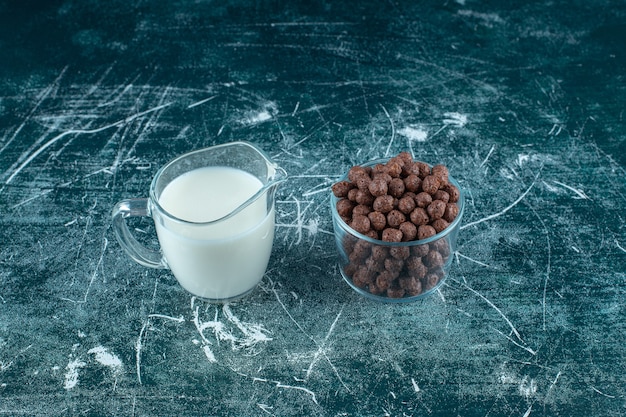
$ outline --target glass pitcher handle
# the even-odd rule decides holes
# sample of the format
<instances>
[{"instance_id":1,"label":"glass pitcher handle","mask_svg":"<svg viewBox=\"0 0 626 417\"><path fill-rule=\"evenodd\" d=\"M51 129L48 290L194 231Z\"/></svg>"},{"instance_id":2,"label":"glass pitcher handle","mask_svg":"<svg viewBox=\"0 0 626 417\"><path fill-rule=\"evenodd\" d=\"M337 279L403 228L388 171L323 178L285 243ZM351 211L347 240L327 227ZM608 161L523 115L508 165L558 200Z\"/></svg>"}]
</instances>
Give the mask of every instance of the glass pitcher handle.
<instances>
[{"instance_id":1,"label":"glass pitcher handle","mask_svg":"<svg viewBox=\"0 0 626 417\"><path fill-rule=\"evenodd\" d=\"M129 229L125 218L134 217L151 217L148 208L148 199L143 198L141 199L128 199L118 202L113 209L112 214L112 224L118 240L120 244L130 257L138 263L147 267L160 269L168 268L162 255L159 251L149 249L140 243L136 239Z\"/></svg>"}]
</instances>

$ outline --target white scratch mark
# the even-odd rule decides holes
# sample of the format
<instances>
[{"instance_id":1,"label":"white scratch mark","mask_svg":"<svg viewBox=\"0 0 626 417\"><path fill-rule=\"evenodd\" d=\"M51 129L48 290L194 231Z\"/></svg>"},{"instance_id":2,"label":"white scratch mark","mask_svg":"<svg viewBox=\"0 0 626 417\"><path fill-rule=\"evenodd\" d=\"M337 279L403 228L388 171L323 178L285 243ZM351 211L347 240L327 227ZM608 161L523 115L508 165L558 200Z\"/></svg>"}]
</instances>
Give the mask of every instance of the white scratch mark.
<instances>
[{"instance_id":1,"label":"white scratch mark","mask_svg":"<svg viewBox=\"0 0 626 417\"><path fill-rule=\"evenodd\" d=\"M276 382L276 386L279 388L290 389L300 390L307 393L307 394L311 395L312 399L313 402L318 405L318 404L315 393L312 391L306 388L298 386L286 385L279 382Z\"/></svg>"},{"instance_id":2,"label":"white scratch mark","mask_svg":"<svg viewBox=\"0 0 626 417\"><path fill-rule=\"evenodd\" d=\"M122 363L118 356L109 352L107 348L102 346L98 346L89 350L87 353L95 355L95 360L102 365L109 367L116 375L122 371L123 367Z\"/></svg>"},{"instance_id":3,"label":"white scratch mark","mask_svg":"<svg viewBox=\"0 0 626 417\"><path fill-rule=\"evenodd\" d=\"M535 356L537 352L528 347L521 344L517 342L509 336L504 334L500 331L497 329L490 326L490 328L498 333L507 339L512 343L521 348L527 351L533 355L534 356Z\"/></svg>"},{"instance_id":4,"label":"white scratch mark","mask_svg":"<svg viewBox=\"0 0 626 417\"><path fill-rule=\"evenodd\" d=\"M287 151L303 143L312 137L314 133L318 132L319 131L330 124L332 120L329 121L325 121L319 126L314 127L309 134L306 135L301 139L299 141L292 144L287 147Z\"/></svg>"},{"instance_id":5,"label":"white scratch mark","mask_svg":"<svg viewBox=\"0 0 626 417\"><path fill-rule=\"evenodd\" d=\"M339 374L338 371L324 350L319 350L321 349L320 345L316 342L314 338L305 331L299 323L295 320L286 307L282 301L276 289L272 287L271 290L274 294L277 300L289 318L304 335L308 338L318 347L318 351L322 354L333 370L338 379L347 391L351 392L345 384ZM340 316L343 309L343 305L342 308L331 327L331 330ZM269 279L270 282L273 286L273 281ZM330 335L330 330L327 336Z\"/></svg>"},{"instance_id":6,"label":"white scratch mark","mask_svg":"<svg viewBox=\"0 0 626 417\"><path fill-rule=\"evenodd\" d=\"M421 390L414 378L411 378L412 387L416 393L420 392Z\"/></svg>"},{"instance_id":7,"label":"white scratch mark","mask_svg":"<svg viewBox=\"0 0 626 417\"><path fill-rule=\"evenodd\" d=\"M143 342L142 340L146 331L146 330L149 325L150 321L146 320L143 325L140 331L139 335L135 344L136 358L136 371L138 382L142 386L141 371L141 354L143 347Z\"/></svg>"},{"instance_id":8,"label":"white scratch mark","mask_svg":"<svg viewBox=\"0 0 626 417\"><path fill-rule=\"evenodd\" d=\"M579 199L583 199L592 200L581 190L577 189L558 181L554 180L552 182L565 188L573 192L577 195Z\"/></svg>"},{"instance_id":9,"label":"white scratch mark","mask_svg":"<svg viewBox=\"0 0 626 417\"><path fill-rule=\"evenodd\" d=\"M32 117L40 106L47 98L58 86L59 82L65 73L68 67L65 67L61 72L57 78L48 86L47 86L39 96L38 100L34 107L30 111L19 127L17 128L13 134L0 150L0 154L13 142L27 123Z\"/></svg>"},{"instance_id":10,"label":"white scratch mark","mask_svg":"<svg viewBox=\"0 0 626 417\"><path fill-rule=\"evenodd\" d=\"M212 330L218 342L223 341L230 342L232 351L244 349L254 354L253 348L258 344L262 342L264 343L273 340L268 335L269 331L265 329L263 325L243 322L236 317L232 312L228 304L225 304L222 308L223 313L230 323L234 324L243 334L243 337L233 334L222 322L218 321L218 309L216 308L213 320L201 322L199 316L199 307L196 306L193 313L193 321L202 340L202 349L210 362L218 362L210 346L212 342L205 336L204 331L208 329Z\"/></svg>"},{"instance_id":11,"label":"white scratch mark","mask_svg":"<svg viewBox=\"0 0 626 417\"><path fill-rule=\"evenodd\" d=\"M229 304L224 304L223 309L224 314L228 320L236 326L243 334L245 337L239 341L243 346L250 347L262 342L267 342L272 340L272 338L268 336L269 331L265 329L263 325L250 323L242 322L231 312Z\"/></svg>"},{"instance_id":12,"label":"white scratch mark","mask_svg":"<svg viewBox=\"0 0 626 417\"><path fill-rule=\"evenodd\" d=\"M425 142L428 136L428 132L422 129L408 126L399 130L398 133L407 138L411 141L416 142Z\"/></svg>"},{"instance_id":13,"label":"white scratch mark","mask_svg":"<svg viewBox=\"0 0 626 417\"><path fill-rule=\"evenodd\" d=\"M457 257L457 263L459 263L458 257L461 257L465 259L475 263L482 266L490 268L491 266L489 265L464 255L457 251L455 254Z\"/></svg>"},{"instance_id":14,"label":"white scratch mark","mask_svg":"<svg viewBox=\"0 0 626 417\"><path fill-rule=\"evenodd\" d=\"M203 352L204 350L205 355L209 361L209 362L213 363L217 363L217 360L209 345L206 345L206 344L202 346Z\"/></svg>"},{"instance_id":15,"label":"white scratch mark","mask_svg":"<svg viewBox=\"0 0 626 417\"><path fill-rule=\"evenodd\" d=\"M293 118L297 112L299 108L300 104L299 100L296 104L294 109L291 115Z\"/></svg>"},{"instance_id":16,"label":"white scratch mark","mask_svg":"<svg viewBox=\"0 0 626 417\"><path fill-rule=\"evenodd\" d=\"M501 211L493 214L486 217L470 223L462 225L460 229L464 229L481 223L498 217L504 214L511 209L516 206L519 202L523 200L533 187L536 181L534 181L523 194L511 204Z\"/></svg>"},{"instance_id":17,"label":"white scratch mark","mask_svg":"<svg viewBox=\"0 0 626 417\"><path fill-rule=\"evenodd\" d=\"M19 356L20 355L29 350L33 345L31 344L25 348L21 349L14 359L8 362L0 361L0 371L4 372L8 369L14 364L14 360L18 358ZM2 299L3 301L4 303L4 299Z\"/></svg>"},{"instance_id":18,"label":"white scratch mark","mask_svg":"<svg viewBox=\"0 0 626 417\"><path fill-rule=\"evenodd\" d=\"M66 367L64 387L67 391L73 388L78 384L79 373L79 369L85 367L87 364L78 358L70 361Z\"/></svg>"},{"instance_id":19,"label":"white scratch mark","mask_svg":"<svg viewBox=\"0 0 626 417\"><path fill-rule=\"evenodd\" d=\"M328 189L325 184L321 186L325 187L316 190L312 189L309 191L303 193L302 196L307 198L314 195L321 193L328 192Z\"/></svg>"},{"instance_id":20,"label":"white scratch mark","mask_svg":"<svg viewBox=\"0 0 626 417\"><path fill-rule=\"evenodd\" d=\"M334 329L341 315L343 310L343 305L342 308L331 325L324 340L315 353L313 359L308 368L306 374L307 379L310 375L324 348Z\"/></svg>"},{"instance_id":21,"label":"white scratch mark","mask_svg":"<svg viewBox=\"0 0 626 417\"><path fill-rule=\"evenodd\" d=\"M181 316L177 318L165 315L159 314L149 314L148 317L151 318L160 318L177 322L181 323L185 321L185 320L183 316Z\"/></svg>"},{"instance_id":22,"label":"white scratch mark","mask_svg":"<svg viewBox=\"0 0 626 417\"><path fill-rule=\"evenodd\" d=\"M542 299L543 321L543 330L546 331L547 299L547 290L548 282L550 278L551 270L551 257L552 255L550 238L549 231L543 219L531 205L531 209L539 221L543 228L546 239L547 257L546 272L544 281Z\"/></svg>"},{"instance_id":23,"label":"white scratch mark","mask_svg":"<svg viewBox=\"0 0 626 417\"><path fill-rule=\"evenodd\" d=\"M457 112L447 112L443 114L445 118L443 121L444 125L450 125L458 127L463 127L467 124L468 120L468 116Z\"/></svg>"},{"instance_id":24,"label":"white scratch mark","mask_svg":"<svg viewBox=\"0 0 626 417\"><path fill-rule=\"evenodd\" d=\"M295 228L297 237L296 241L291 243L290 247L293 245L297 245L301 243L303 236L303 230L307 230L310 236L314 236L318 233L319 229L318 230L319 219L310 219L307 225L304 224L304 215L310 206L310 202L304 210L301 209L301 202L295 197L293 197L293 202L289 201L282 201L279 203L295 203L296 207L296 219L292 224L287 224L279 223L275 225L276 227Z\"/></svg>"},{"instance_id":25,"label":"white scratch mark","mask_svg":"<svg viewBox=\"0 0 626 417\"><path fill-rule=\"evenodd\" d=\"M304 387L283 384L282 382L274 380L270 380L265 378L256 377L252 377L242 373L235 371L238 374L244 377L252 379L253 382L262 382L275 384L275 386L279 388L299 390L305 392L311 396L314 403L319 405L316 396L314 392Z\"/></svg>"},{"instance_id":26,"label":"white scratch mark","mask_svg":"<svg viewBox=\"0 0 626 417\"><path fill-rule=\"evenodd\" d=\"M490 150L485 158L479 166L479 168L482 168L487 162L490 157L494 151L495 149L495 145L492 145L491 149Z\"/></svg>"},{"instance_id":27,"label":"white scratch mark","mask_svg":"<svg viewBox=\"0 0 626 417\"><path fill-rule=\"evenodd\" d=\"M523 416L523 417L527 417L531 414L532 410L532 404L531 404L528 409Z\"/></svg>"},{"instance_id":28,"label":"white scratch mark","mask_svg":"<svg viewBox=\"0 0 626 417\"><path fill-rule=\"evenodd\" d=\"M520 384L519 389L520 395L524 396L525 398L529 398L536 394L537 390L537 385L535 380L531 378L529 379L526 375L522 380Z\"/></svg>"},{"instance_id":29,"label":"white scratch mark","mask_svg":"<svg viewBox=\"0 0 626 417\"><path fill-rule=\"evenodd\" d=\"M250 116L249 120L248 118L248 123L253 124L260 123L271 119L273 117L272 116L268 111L264 110L254 115Z\"/></svg>"},{"instance_id":30,"label":"white scratch mark","mask_svg":"<svg viewBox=\"0 0 626 417\"><path fill-rule=\"evenodd\" d=\"M53 189L47 189L49 190L45 190L40 193L10 207L11 210L15 209L24 205L34 200L44 196L48 194L53 191L55 190Z\"/></svg>"},{"instance_id":31,"label":"white scratch mark","mask_svg":"<svg viewBox=\"0 0 626 417\"><path fill-rule=\"evenodd\" d=\"M99 259L93 272L89 283L82 300L78 301L66 298L60 298L65 301L69 301L78 304L83 304L87 302L87 298L91 287L93 283L98 275L98 271L101 267L108 243L108 239L105 237L103 240L103 245L101 254Z\"/></svg>"},{"instance_id":32,"label":"white scratch mark","mask_svg":"<svg viewBox=\"0 0 626 417\"><path fill-rule=\"evenodd\" d=\"M5 184L8 184L28 165L38 156L44 151L58 141L66 136L71 135L91 134L96 133L115 127L120 127L142 116L162 109L172 104L173 103L167 103L127 117L126 118L102 127L93 129L74 129L66 131L52 138L35 151L16 169L13 172L5 182Z\"/></svg>"},{"instance_id":33,"label":"white scratch mark","mask_svg":"<svg viewBox=\"0 0 626 417\"><path fill-rule=\"evenodd\" d=\"M274 415L268 410L270 410L274 407L265 404L259 403L257 403L257 405L261 410L270 415Z\"/></svg>"},{"instance_id":34,"label":"white scratch mark","mask_svg":"<svg viewBox=\"0 0 626 417\"><path fill-rule=\"evenodd\" d=\"M197 106L201 105L207 102L212 100L218 96L216 95L209 97L199 101L191 104L187 107L188 109L193 108Z\"/></svg>"},{"instance_id":35,"label":"white scratch mark","mask_svg":"<svg viewBox=\"0 0 626 417\"><path fill-rule=\"evenodd\" d=\"M524 342L519 333L515 327L505 314L492 302L484 296L466 284L455 280L457 282L485 301L491 307L498 312L498 313L505 321L509 326L515 335L522 343Z\"/></svg>"},{"instance_id":36,"label":"white scratch mark","mask_svg":"<svg viewBox=\"0 0 626 417\"><path fill-rule=\"evenodd\" d=\"M608 398L617 398L613 395L606 394L596 388L592 386L590 386L591 389L599 394L604 396Z\"/></svg>"},{"instance_id":37,"label":"white scratch mark","mask_svg":"<svg viewBox=\"0 0 626 417\"><path fill-rule=\"evenodd\" d=\"M390 123L391 127L391 137L386 150L385 153L385 157L389 156L389 153L392 145L395 139L396 133L396 131L394 123L387 110L382 104L381 106L386 116Z\"/></svg>"},{"instance_id":38,"label":"white scratch mark","mask_svg":"<svg viewBox=\"0 0 626 417\"><path fill-rule=\"evenodd\" d=\"M618 248L624 252L626 252L626 249L620 245L619 241L616 239L615 238L615 243L617 247Z\"/></svg>"},{"instance_id":39,"label":"white scratch mark","mask_svg":"<svg viewBox=\"0 0 626 417\"><path fill-rule=\"evenodd\" d=\"M559 124L557 123L556 122L548 133L548 135L557 136L561 133L562 129L562 126ZM555 131L556 129L556 133Z\"/></svg>"},{"instance_id":40,"label":"white scratch mark","mask_svg":"<svg viewBox=\"0 0 626 417\"><path fill-rule=\"evenodd\" d=\"M493 23L497 23L501 24L505 22L501 17L494 13L483 13L470 10L458 10L458 14L462 16L475 18L483 21L485 24L490 25Z\"/></svg>"},{"instance_id":41,"label":"white scratch mark","mask_svg":"<svg viewBox=\"0 0 626 417\"><path fill-rule=\"evenodd\" d=\"M518 154L517 164L520 168L521 167L530 160L530 156L526 154Z\"/></svg>"},{"instance_id":42,"label":"white scratch mark","mask_svg":"<svg viewBox=\"0 0 626 417\"><path fill-rule=\"evenodd\" d=\"M556 376L554 380L548 389L546 396L549 394L552 389L556 384L561 375L561 373L563 372L559 371Z\"/></svg>"},{"instance_id":43,"label":"white scratch mark","mask_svg":"<svg viewBox=\"0 0 626 417\"><path fill-rule=\"evenodd\" d=\"M185 320L183 316L177 318L166 315L160 314L149 314L147 319L144 323L141 329L138 337L135 343L136 357L136 371L138 382L141 386L142 382L141 375L141 355L143 347L143 340L146 333L151 323L150 319L155 318L169 320L180 323L184 322ZM155 290L156 293L156 287Z\"/></svg>"}]
</instances>

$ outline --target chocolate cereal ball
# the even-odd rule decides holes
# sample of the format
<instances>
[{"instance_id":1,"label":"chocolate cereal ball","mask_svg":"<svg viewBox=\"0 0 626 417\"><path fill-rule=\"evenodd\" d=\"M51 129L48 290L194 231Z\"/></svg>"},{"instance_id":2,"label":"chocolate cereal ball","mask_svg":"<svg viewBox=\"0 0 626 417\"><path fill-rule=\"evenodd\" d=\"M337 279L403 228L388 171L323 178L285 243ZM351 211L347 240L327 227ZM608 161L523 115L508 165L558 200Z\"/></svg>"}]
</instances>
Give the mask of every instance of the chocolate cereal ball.
<instances>
[{"instance_id":1,"label":"chocolate cereal ball","mask_svg":"<svg viewBox=\"0 0 626 417\"><path fill-rule=\"evenodd\" d=\"M382 231L387 225L387 220L385 214L382 213L377 211L373 211L368 214L368 218L370 219L371 228L377 231Z\"/></svg>"},{"instance_id":2,"label":"chocolate cereal ball","mask_svg":"<svg viewBox=\"0 0 626 417\"><path fill-rule=\"evenodd\" d=\"M377 173L373 173L372 178L373 180L378 179L384 180L386 184L389 184L391 182L392 178L388 173L384 172L381 172Z\"/></svg>"},{"instance_id":3,"label":"chocolate cereal ball","mask_svg":"<svg viewBox=\"0 0 626 417\"><path fill-rule=\"evenodd\" d=\"M446 207L446 203L440 200L434 200L426 209L426 210L431 221L433 221L442 218L445 212Z\"/></svg>"},{"instance_id":4,"label":"chocolate cereal ball","mask_svg":"<svg viewBox=\"0 0 626 417\"><path fill-rule=\"evenodd\" d=\"M404 164L404 162L400 160L396 160L392 158L392 159L386 164L387 168L386 172L393 178L399 178L402 172L402 167Z\"/></svg>"},{"instance_id":5,"label":"chocolate cereal ball","mask_svg":"<svg viewBox=\"0 0 626 417\"><path fill-rule=\"evenodd\" d=\"M418 228L418 238L419 240L423 240L433 236L436 234L436 231L432 226L428 225L420 225Z\"/></svg>"},{"instance_id":6,"label":"chocolate cereal ball","mask_svg":"<svg viewBox=\"0 0 626 417\"><path fill-rule=\"evenodd\" d=\"M416 204L414 198L410 195L406 195L407 193L406 192L404 196L398 200L398 208L401 212L405 214L409 214L416 208Z\"/></svg>"},{"instance_id":7,"label":"chocolate cereal ball","mask_svg":"<svg viewBox=\"0 0 626 417\"><path fill-rule=\"evenodd\" d=\"M419 173L418 175L423 179L431 173L431 169L429 165L426 163L420 161L416 161L415 163L414 161L415 168Z\"/></svg>"},{"instance_id":8,"label":"chocolate cereal ball","mask_svg":"<svg viewBox=\"0 0 626 417\"><path fill-rule=\"evenodd\" d=\"M416 239L417 235L417 226L411 222L410 221L406 221L399 225L398 229L402 232L403 236L402 241L412 241Z\"/></svg>"},{"instance_id":9,"label":"chocolate cereal ball","mask_svg":"<svg viewBox=\"0 0 626 417\"><path fill-rule=\"evenodd\" d=\"M453 203L448 203L447 205L446 203L446 208L443 217L443 219L450 223L457 217L459 212L459 208L457 204Z\"/></svg>"},{"instance_id":10,"label":"chocolate cereal ball","mask_svg":"<svg viewBox=\"0 0 626 417\"><path fill-rule=\"evenodd\" d=\"M449 200L450 203L456 203L459 201L460 197L460 191L457 187L450 183L449 183L443 187L443 190L448 193L450 197Z\"/></svg>"},{"instance_id":11,"label":"chocolate cereal ball","mask_svg":"<svg viewBox=\"0 0 626 417\"><path fill-rule=\"evenodd\" d=\"M443 165L436 165L432 167L431 171L432 175L438 177L440 180L441 185L444 185L448 183L449 172L447 167Z\"/></svg>"},{"instance_id":12,"label":"chocolate cereal ball","mask_svg":"<svg viewBox=\"0 0 626 417\"><path fill-rule=\"evenodd\" d=\"M374 282L374 272L365 267L357 268L357 270L352 276L353 283L359 287L364 289L368 285Z\"/></svg>"},{"instance_id":13,"label":"chocolate cereal ball","mask_svg":"<svg viewBox=\"0 0 626 417\"><path fill-rule=\"evenodd\" d=\"M405 191L405 185L403 180L399 178L393 178L389 184L388 189L388 193L392 196L396 198L401 198L403 195Z\"/></svg>"},{"instance_id":14,"label":"chocolate cereal ball","mask_svg":"<svg viewBox=\"0 0 626 417\"><path fill-rule=\"evenodd\" d=\"M358 166L353 166L348 172L348 180L354 184L356 184L359 177L365 176L369 176L366 169L364 167Z\"/></svg>"},{"instance_id":15,"label":"chocolate cereal ball","mask_svg":"<svg viewBox=\"0 0 626 417\"><path fill-rule=\"evenodd\" d=\"M382 231L382 240L388 242L401 242L402 240L402 233L400 230L389 227Z\"/></svg>"},{"instance_id":16,"label":"chocolate cereal ball","mask_svg":"<svg viewBox=\"0 0 626 417\"><path fill-rule=\"evenodd\" d=\"M450 199L450 195L446 192L440 189L433 195L433 200L440 200L446 202L444 203L448 203Z\"/></svg>"},{"instance_id":17,"label":"chocolate cereal ball","mask_svg":"<svg viewBox=\"0 0 626 417\"><path fill-rule=\"evenodd\" d=\"M416 225L417 226L426 225L430 222L430 218L427 212L424 208L420 208L418 207L411 212L409 217L412 223Z\"/></svg>"},{"instance_id":18,"label":"chocolate cereal ball","mask_svg":"<svg viewBox=\"0 0 626 417\"><path fill-rule=\"evenodd\" d=\"M387 215L387 223L390 227L397 228L404 222L406 221L406 217L405 214L398 210L394 210L396 209L390 211Z\"/></svg>"},{"instance_id":19,"label":"chocolate cereal ball","mask_svg":"<svg viewBox=\"0 0 626 417\"><path fill-rule=\"evenodd\" d=\"M351 182L347 181L340 181L340 182L333 184L332 189L333 194L337 197L340 198L346 198L348 194L348 193L354 186Z\"/></svg>"},{"instance_id":20,"label":"chocolate cereal ball","mask_svg":"<svg viewBox=\"0 0 626 417\"><path fill-rule=\"evenodd\" d=\"M400 298L404 297L406 290L400 287L401 286L391 285L387 290L387 296L390 298Z\"/></svg>"},{"instance_id":21,"label":"chocolate cereal ball","mask_svg":"<svg viewBox=\"0 0 626 417\"><path fill-rule=\"evenodd\" d=\"M405 189L411 192L416 193L421 189L421 185L422 181L418 175L413 174L409 174L404 180Z\"/></svg>"},{"instance_id":22,"label":"chocolate cereal ball","mask_svg":"<svg viewBox=\"0 0 626 417\"><path fill-rule=\"evenodd\" d=\"M414 198L417 207L424 208L426 208L433 200L432 196L429 194L425 192L419 192Z\"/></svg>"},{"instance_id":23,"label":"chocolate cereal ball","mask_svg":"<svg viewBox=\"0 0 626 417\"><path fill-rule=\"evenodd\" d=\"M387 194L388 190L388 184L384 178L377 178L372 180L371 180L368 186L368 189L371 194L376 197L382 196Z\"/></svg>"},{"instance_id":24,"label":"chocolate cereal ball","mask_svg":"<svg viewBox=\"0 0 626 417\"><path fill-rule=\"evenodd\" d=\"M374 245L371 249L371 257L376 260L379 261L384 261L389 255L389 251L387 247L382 246L378 245Z\"/></svg>"},{"instance_id":25,"label":"chocolate cereal ball","mask_svg":"<svg viewBox=\"0 0 626 417\"><path fill-rule=\"evenodd\" d=\"M347 194L347 198L351 201L356 202L357 197L357 193L359 193L360 189L359 191L357 187L350 189Z\"/></svg>"},{"instance_id":26,"label":"chocolate cereal ball","mask_svg":"<svg viewBox=\"0 0 626 417\"><path fill-rule=\"evenodd\" d=\"M390 195L383 195L376 198L373 202L373 210L385 214L389 212L394 209L394 198Z\"/></svg>"},{"instance_id":27,"label":"chocolate cereal ball","mask_svg":"<svg viewBox=\"0 0 626 417\"><path fill-rule=\"evenodd\" d=\"M427 193L431 195L435 194L439 188L441 181L437 176L432 175L428 175L423 179L422 184L422 190Z\"/></svg>"},{"instance_id":28,"label":"chocolate cereal ball","mask_svg":"<svg viewBox=\"0 0 626 417\"><path fill-rule=\"evenodd\" d=\"M336 208L338 213L342 218L351 217L354 206L355 206L354 203L346 198L344 198L336 202Z\"/></svg>"},{"instance_id":29,"label":"chocolate cereal ball","mask_svg":"<svg viewBox=\"0 0 626 417\"><path fill-rule=\"evenodd\" d=\"M393 258L398 259L403 261L409 258L410 256L410 248L406 246L395 246L390 248L389 253Z\"/></svg>"},{"instance_id":30,"label":"chocolate cereal ball","mask_svg":"<svg viewBox=\"0 0 626 417\"><path fill-rule=\"evenodd\" d=\"M356 203L358 204L371 206L373 204L374 198L367 189L366 191L359 189L357 189L355 200Z\"/></svg>"},{"instance_id":31,"label":"chocolate cereal ball","mask_svg":"<svg viewBox=\"0 0 626 417\"><path fill-rule=\"evenodd\" d=\"M411 254L415 257L420 258L426 255L430 250L430 248L428 244L423 244L419 245L413 246L411 248Z\"/></svg>"},{"instance_id":32,"label":"chocolate cereal ball","mask_svg":"<svg viewBox=\"0 0 626 417\"><path fill-rule=\"evenodd\" d=\"M367 216L371 211L371 207L367 205L365 205L359 204L353 208L352 213L353 216L358 215L362 215Z\"/></svg>"},{"instance_id":33,"label":"chocolate cereal ball","mask_svg":"<svg viewBox=\"0 0 626 417\"><path fill-rule=\"evenodd\" d=\"M358 232L364 234L370 231L371 225L370 221L368 217L364 215L353 215L350 225L353 229Z\"/></svg>"},{"instance_id":34,"label":"chocolate cereal ball","mask_svg":"<svg viewBox=\"0 0 626 417\"><path fill-rule=\"evenodd\" d=\"M393 257L388 257L384 262L385 268L386 270L395 274L399 274L404 266L404 263L402 259L398 259Z\"/></svg>"},{"instance_id":35,"label":"chocolate cereal ball","mask_svg":"<svg viewBox=\"0 0 626 417\"><path fill-rule=\"evenodd\" d=\"M434 228L437 233L439 233L446 229L449 225L449 223L445 220L441 218L437 219L432 222L431 221L431 226Z\"/></svg>"},{"instance_id":36,"label":"chocolate cereal ball","mask_svg":"<svg viewBox=\"0 0 626 417\"><path fill-rule=\"evenodd\" d=\"M423 259L423 263L430 268L435 268L443 266L444 263L442 255L437 251L431 250Z\"/></svg>"},{"instance_id":37,"label":"chocolate cereal ball","mask_svg":"<svg viewBox=\"0 0 626 417\"><path fill-rule=\"evenodd\" d=\"M405 263L408 271L410 275L421 279L425 276L428 270L426 266L423 263L421 257L411 256Z\"/></svg>"},{"instance_id":38,"label":"chocolate cereal ball","mask_svg":"<svg viewBox=\"0 0 626 417\"><path fill-rule=\"evenodd\" d=\"M424 290L429 290L435 287L439 282L441 277L436 273L431 273L422 279L422 285Z\"/></svg>"},{"instance_id":39,"label":"chocolate cereal ball","mask_svg":"<svg viewBox=\"0 0 626 417\"><path fill-rule=\"evenodd\" d=\"M369 192L368 188L371 181L370 177L366 175L360 175L356 180L356 185L359 190Z\"/></svg>"},{"instance_id":40,"label":"chocolate cereal ball","mask_svg":"<svg viewBox=\"0 0 626 417\"><path fill-rule=\"evenodd\" d=\"M404 276L399 278L398 282L400 287L405 290L408 295L411 296L419 295L422 291L422 285L420 280L414 277L410 276Z\"/></svg>"}]
</instances>

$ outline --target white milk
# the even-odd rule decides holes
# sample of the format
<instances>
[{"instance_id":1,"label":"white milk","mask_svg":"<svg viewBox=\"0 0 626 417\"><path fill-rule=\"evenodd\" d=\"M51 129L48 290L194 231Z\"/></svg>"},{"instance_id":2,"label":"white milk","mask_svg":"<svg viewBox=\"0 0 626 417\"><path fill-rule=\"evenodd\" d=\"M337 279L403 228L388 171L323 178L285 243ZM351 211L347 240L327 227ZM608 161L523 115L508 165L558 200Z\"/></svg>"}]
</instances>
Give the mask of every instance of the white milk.
<instances>
[{"instance_id":1,"label":"white milk","mask_svg":"<svg viewBox=\"0 0 626 417\"><path fill-rule=\"evenodd\" d=\"M154 212L156 227L162 251L169 267L183 288L195 295L209 299L225 299L242 295L255 287L265 272L271 252L274 234L274 207L267 208L266 195L262 196L231 218L210 224L201 223L217 220L233 211L263 187L261 181L253 175L239 169L224 167L208 167L193 170L176 178L166 186L159 198L159 205L173 216L193 223L178 222Z\"/></svg>"}]
</instances>

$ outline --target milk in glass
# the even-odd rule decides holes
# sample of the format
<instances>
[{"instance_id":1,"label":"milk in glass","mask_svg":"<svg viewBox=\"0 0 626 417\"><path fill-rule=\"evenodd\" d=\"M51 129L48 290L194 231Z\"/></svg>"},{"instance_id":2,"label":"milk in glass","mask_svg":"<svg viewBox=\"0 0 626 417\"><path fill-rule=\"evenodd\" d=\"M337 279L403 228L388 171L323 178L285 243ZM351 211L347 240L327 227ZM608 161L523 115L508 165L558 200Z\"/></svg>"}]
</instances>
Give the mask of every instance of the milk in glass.
<instances>
[{"instance_id":1,"label":"milk in glass","mask_svg":"<svg viewBox=\"0 0 626 417\"><path fill-rule=\"evenodd\" d=\"M192 170L176 178L165 187L158 199L159 205L174 218L155 214L156 228L161 248L167 264L183 288L197 296L209 299L227 299L248 293L260 281L266 269L270 256L274 234L274 208L268 209L265 194L229 218L220 220L235 210L257 193L264 186L258 178L242 170L228 167L206 167Z\"/></svg>"}]
</instances>

